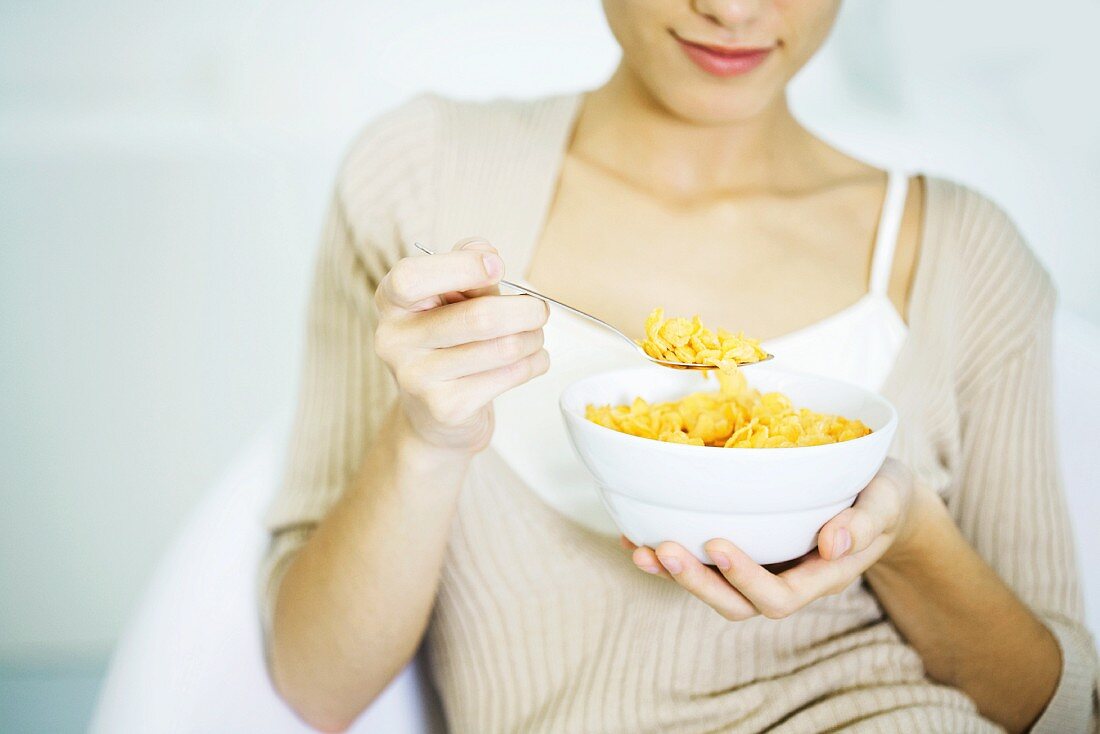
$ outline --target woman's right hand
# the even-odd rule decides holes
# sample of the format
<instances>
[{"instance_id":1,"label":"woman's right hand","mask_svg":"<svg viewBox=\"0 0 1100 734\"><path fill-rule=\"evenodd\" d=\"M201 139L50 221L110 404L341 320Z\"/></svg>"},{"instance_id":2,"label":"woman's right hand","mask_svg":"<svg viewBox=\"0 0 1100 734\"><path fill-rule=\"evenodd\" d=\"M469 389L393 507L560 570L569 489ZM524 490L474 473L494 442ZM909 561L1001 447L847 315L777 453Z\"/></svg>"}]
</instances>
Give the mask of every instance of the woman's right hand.
<instances>
[{"instance_id":1,"label":"woman's right hand","mask_svg":"<svg viewBox=\"0 0 1100 734\"><path fill-rule=\"evenodd\" d=\"M381 318L375 334L376 352L392 371L398 384L401 408L416 435L434 446L472 453L487 447L493 431L492 400L503 392L547 371L550 359L543 346L543 327L548 317L548 305L532 296L500 295L497 284L503 275L503 262L491 244L479 238L457 242L450 253L402 258L383 278L374 297Z\"/></svg>"}]
</instances>

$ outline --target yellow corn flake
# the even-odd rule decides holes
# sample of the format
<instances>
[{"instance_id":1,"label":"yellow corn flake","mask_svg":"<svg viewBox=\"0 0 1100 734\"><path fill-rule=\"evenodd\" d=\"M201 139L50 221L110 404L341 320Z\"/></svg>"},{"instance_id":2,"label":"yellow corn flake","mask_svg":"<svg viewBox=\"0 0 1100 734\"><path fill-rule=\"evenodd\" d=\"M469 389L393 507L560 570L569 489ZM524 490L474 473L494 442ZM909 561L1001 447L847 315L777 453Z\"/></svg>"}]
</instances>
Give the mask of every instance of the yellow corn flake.
<instances>
[{"instance_id":1,"label":"yellow corn flake","mask_svg":"<svg viewBox=\"0 0 1100 734\"><path fill-rule=\"evenodd\" d=\"M659 359L720 366L718 390L692 393L679 400L652 404L638 396L630 405L586 405L586 418L602 426L628 434L672 443L729 448L791 448L842 442L870 434L872 430L861 422L836 415L817 413L807 408L795 408L787 396L778 392L761 393L749 385L737 362L757 361L767 355L756 340L721 330L715 335L700 324L698 317L665 319L662 309L657 308L646 319L646 340L640 343L646 353Z\"/></svg>"},{"instance_id":2,"label":"yellow corn flake","mask_svg":"<svg viewBox=\"0 0 1100 734\"><path fill-rule=\"evenodd\" d=\"M660 440L672 443L677 443L702 446L705 445L702 439L690 437L682 431L671 431L669 432L660 434L659 439Z\"/></svg>"},{"instance_id":3,"label":"yellow corn flake","mask_svg":"<svg viewBox=\"0 0 1100 734\"><path fill-rule=\"evenodd\" d=\"M759 362L769 354L760 347L760 340L747 338L744 332L732 333L720 328L716 333L704 327L697 315L689 319L681 317L664 318L664 308L654 308L646 319L646 338L637 342L639 346L654 359L689 364L712 364L727 371L744 362Z\"/></svg>"},{"instance_id":4,"label":"yellow corn flake","mask_svg":"<svg viewBox=\"0 0 1100 734\"><path fill-rule=\"evenodd\" d=\"M665 319L663 308L656 308L648 316L645 323L645 339L637 342L648 355L656 359L689 364L714 365L726 371L740 363L761 361L768 354L760 345L759 340L745 337L743 332L732 333L719 328L716 334L703 326L697 315L690 319L679 317Z\"/></svg>"}]
</instances>

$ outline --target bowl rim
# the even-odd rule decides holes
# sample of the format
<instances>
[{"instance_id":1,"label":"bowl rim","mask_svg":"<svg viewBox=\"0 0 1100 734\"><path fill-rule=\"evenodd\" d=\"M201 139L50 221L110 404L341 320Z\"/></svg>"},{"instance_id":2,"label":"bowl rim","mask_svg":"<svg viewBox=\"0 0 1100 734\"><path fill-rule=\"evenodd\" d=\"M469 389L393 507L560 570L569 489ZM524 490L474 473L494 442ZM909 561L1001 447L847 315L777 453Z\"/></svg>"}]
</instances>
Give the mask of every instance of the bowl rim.
<instances>
[{"instance_id":1,"label":"bowl rim","mask_svg":"<svg viewBox=\"0 0 1100 734\"><path fill-rule=\"evenodd\" d=\"M898 423L898 414L895 406L887 399L878 393L851 382L787 368L762 365L756 369L806 378L819 382L838 384L848 389L854 389L887 408L889 418L883 426L867 435L841 442L798 447L736 448L737 455L770 455L783 456L783 450L799 449L801 456L807 456L809 451L816 450L819 454L824 450L852 450L862 442L877 440L884 434L891 440ZM577 426L584 425L606 432L607 437L616 436L612 440L627 440L627 446L630 442L645 441L651 449L674 452L678 451L729 450L722 447L683 444L637 436L612 429L589 420L566 406L566 397L580 383L619 373L651 371L652 367L643 366L600 371L572 381L562 390L558 400L559 409L567 421L576 421ZM662 448L658 448L651 445L656 444Z\"/></svg>"}]
</instances>

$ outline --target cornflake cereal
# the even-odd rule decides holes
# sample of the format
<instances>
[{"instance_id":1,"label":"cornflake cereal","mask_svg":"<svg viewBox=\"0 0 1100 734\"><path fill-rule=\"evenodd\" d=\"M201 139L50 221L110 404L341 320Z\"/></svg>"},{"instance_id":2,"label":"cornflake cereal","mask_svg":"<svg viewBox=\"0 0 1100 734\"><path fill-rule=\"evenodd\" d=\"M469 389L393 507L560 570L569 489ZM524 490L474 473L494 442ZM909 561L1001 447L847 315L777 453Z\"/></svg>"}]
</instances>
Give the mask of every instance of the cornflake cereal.
<instances>
[{"instance_id":1,"label":"cornflake cereal","mask_svg":"<svg viewBox=\"0 0 1100 734\"><path fill-rule=\"evenodd\" d=\"M632 435L674 443L731 448L790 448L841 442L868 435L872 431L863 422L834 415L817 413L807 408L794 408L786 396L778 392L761 393L748 385L743 373L736 365L750 354L766 355L757 341L719 330L716 337L699 325L698 318L664 320L662 309L655 309L646 322L647 340L641 343L648 353L659 358L719 366L719 390L710 392L695 392L677 401L650 404L639 396L629 405L586 405L586 418L602 426Z\"/></svg>"},{"instance_id":2,"label":"cornflake cereal","mask_svg":"<svg viewBox=\"0 0 1100 734\"><path fill-rule=\"evenodd\" d=\"M698 316L694 316L691 320L681 317L666 319L662 308L655 308L645 321L646 339L637 342L648 355L656 359L688 364L713 365L725 370L740 363L760 361L768 356L757 340L745 337L742 331L736 335L719 328L716 335L701 324Z\"/></svg>"}]
</instances>

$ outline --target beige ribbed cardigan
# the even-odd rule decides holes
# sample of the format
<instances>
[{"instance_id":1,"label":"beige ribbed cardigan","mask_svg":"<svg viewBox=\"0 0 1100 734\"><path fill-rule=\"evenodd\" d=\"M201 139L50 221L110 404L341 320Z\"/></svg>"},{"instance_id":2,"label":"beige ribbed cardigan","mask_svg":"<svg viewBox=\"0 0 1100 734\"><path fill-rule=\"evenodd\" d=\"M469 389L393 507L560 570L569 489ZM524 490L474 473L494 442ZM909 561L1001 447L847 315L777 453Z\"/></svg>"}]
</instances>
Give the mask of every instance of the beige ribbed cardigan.
<instances>
[{"instance_id":1,"label":"beige ribbed cardigan","mask_svg":"<svg viewBox=\"0 0 1100 734\"><path fill-rule=\"evenodd\" d=\"M728 622L676 586L636 571L613 539L593 534L548 508L490 448L475 458L463 487L427 640L431 669L452 732L539 732L870 731L998 731L961 691L929 681L916 652L904 643L864 583L818 601L788 619ZM1056 454L1057 428L1053 425L1050 346L1055 292L1049 278L1005 215L985 198L959 185L931 177L927 185L921 250L911 298L909 335L883 391L902 416L891 453L942 494L969 541L1055 634L1063 653L1062 681L1034 731L1066 733L1095 728L1097 665L1094 644L1082 623L1082 603ZM267 515L273 541L261 574L264 625L269 631L273 596L287 561L347 485L395 394L392 378L371 349L376 315L371 296L384 272L418 240L444 244L477 233L498 245L512 273L525 273L545 218L579 102L579 94L535 100L462 103L424 95L377 119L354 143L339 174L316 268L302 386L283 488ZM550 563L532 563L526 548L552 549Z\"/></svg>"}]
</instances>

